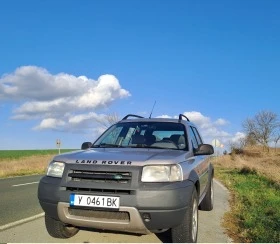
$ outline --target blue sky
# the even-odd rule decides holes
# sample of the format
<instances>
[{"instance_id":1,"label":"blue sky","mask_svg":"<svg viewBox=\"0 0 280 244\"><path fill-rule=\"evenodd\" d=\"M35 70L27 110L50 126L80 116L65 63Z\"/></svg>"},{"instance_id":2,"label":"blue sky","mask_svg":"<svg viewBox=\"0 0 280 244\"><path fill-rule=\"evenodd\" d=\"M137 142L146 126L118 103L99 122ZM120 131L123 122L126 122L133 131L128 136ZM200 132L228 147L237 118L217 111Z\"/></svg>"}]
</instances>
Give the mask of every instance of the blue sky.
<instances>
[{"instance_id":1,"label":"blue sky","mask_svg":"<svg viewBox=\"0 0 280 244\"><path fill-rule=\"evenodd\" d=\"M20 1L10 0L1 2L0 17L0 149L29 149L54 148L57 137L61 139L63 148L79 148L83 141L93 141L102 129L95 120L107 114L116 113L121 117L129 113L133 113L148 116L155 100L157 101L153 116L176 116L180 113L185 113L198 124L207 142L217 137L227 146L230 140L236 140L242 131L242 121L262 110L270 110L280 115L279 97L280 59L280 2L272 0L264 1L236 1L142 0L133 0L51 1Z\"/></svg>"}]
</instances>

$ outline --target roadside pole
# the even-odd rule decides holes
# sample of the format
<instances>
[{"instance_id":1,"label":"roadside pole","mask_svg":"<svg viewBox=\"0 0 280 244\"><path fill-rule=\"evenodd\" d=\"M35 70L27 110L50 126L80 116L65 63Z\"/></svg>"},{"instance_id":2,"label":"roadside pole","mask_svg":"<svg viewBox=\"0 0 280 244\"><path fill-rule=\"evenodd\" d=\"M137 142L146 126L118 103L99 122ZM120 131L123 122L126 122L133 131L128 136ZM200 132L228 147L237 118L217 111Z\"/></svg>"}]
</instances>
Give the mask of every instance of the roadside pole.
<instances>
[{"instance_id":1,"label":"roadside pole","mask_svg":"<svg viewBox=\"0 0 280 244\"><path fill-rule=\"evenodd\" d=\"M218 148L222 148L225 146L222 144L221 143L218 139L213 139L212 141L212 145L214 148L215 153L214 153L216 160L218 156Z\"/></svg>"},{"instance_id":2,"label":"roadside pole","mask_svg":"<svg viewBox=\"0 0 280 244\"><path fill-rule=\"evenodd\" d=\"M57 138L56 143L58 150L59 155L60 153L61 141L62 140L58 139Z\"/></svg>"}]
</instances>

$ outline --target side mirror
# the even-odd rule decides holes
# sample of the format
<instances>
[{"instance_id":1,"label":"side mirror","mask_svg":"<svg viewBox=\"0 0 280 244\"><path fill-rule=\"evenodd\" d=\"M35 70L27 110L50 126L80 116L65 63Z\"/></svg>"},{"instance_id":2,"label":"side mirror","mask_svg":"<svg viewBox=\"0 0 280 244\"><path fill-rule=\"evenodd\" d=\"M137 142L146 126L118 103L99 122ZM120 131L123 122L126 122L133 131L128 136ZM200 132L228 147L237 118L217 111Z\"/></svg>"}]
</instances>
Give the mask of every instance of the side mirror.
<instances>
[{"instance_id":1,"label":"side mirror","mask_svg":"<svg viewBox=\"0 0 280 244\"><path fill-rule=\"evenodd\" d=\"M82 142L81 149L84 150L85 150L91 147L92 145L92 143L90 142L84 142L83 144Z\"/></svg>"},{"instance_id":2,"label":"side mirror","mask_svg":"<svg viewBox=\"0 0 280 244\"><path fill-rule=\"evenodd\" d=\"M208 144L201 144L197 150L195 150L194 154L195 156L204 155L210 155L214 153L214 149L212 145Z\"/></svg>"}]
</instances>

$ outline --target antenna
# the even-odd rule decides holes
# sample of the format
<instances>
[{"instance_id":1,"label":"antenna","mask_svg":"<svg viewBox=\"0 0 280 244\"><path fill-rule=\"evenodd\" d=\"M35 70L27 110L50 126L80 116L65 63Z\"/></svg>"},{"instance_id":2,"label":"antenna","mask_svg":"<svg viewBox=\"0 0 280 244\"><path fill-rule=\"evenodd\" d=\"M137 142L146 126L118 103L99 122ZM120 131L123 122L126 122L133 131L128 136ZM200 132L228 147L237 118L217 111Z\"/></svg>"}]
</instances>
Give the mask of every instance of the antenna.
<instances>
[{"instance_id":1,"label":"antenna","mask_svg":"<svg viewBox=\"0 0 280 244\"><path fill-rule=\"evenodd\" d=\"M155 108L156 101L156 99L152 108L152 110L150 114L149 119L150 119L153 112L154 106Z\"/></svg>"}]
</instances>

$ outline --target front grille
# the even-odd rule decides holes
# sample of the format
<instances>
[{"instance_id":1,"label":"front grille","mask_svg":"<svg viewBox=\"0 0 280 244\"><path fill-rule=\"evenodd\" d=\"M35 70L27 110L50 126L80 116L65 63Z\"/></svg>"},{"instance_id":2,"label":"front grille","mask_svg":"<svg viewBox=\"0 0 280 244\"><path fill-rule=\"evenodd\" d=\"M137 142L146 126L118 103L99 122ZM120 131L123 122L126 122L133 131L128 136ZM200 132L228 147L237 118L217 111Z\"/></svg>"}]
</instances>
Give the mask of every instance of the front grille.
<instances>
[{"instance_id":1,"label":"front grille","mask_svg":"<svg viewBox=\"0 0 280 244\"><path fill-rule=\"evenodd\" d=\"M68 208L69 215L78 216L89 218L101 219L112 220L125 221L129 222L130 218L129 214L128 212L116 211L104 211L92 210L82 209Z\"/></svg>"},{"instance_id":2,"label":"front grille","mask_svg":"<svg viewBox=\"0 0 280 244\"><path fill-rule=\"evenodd\" d=\"M134 193L134 191L129 190L113 189L101 189L87 188L71 187L66 187L67 192L68 191L75 192L82 192L99 193L103 193L114 194L129 195Z\"/></svg>"},{"instance_id":3,"label":"front grille","mask_svg":"<svg viewBox=\"0 0 280 244\"><path fill-rule=\"evenodd\" d=\"M72 170L74 171L68 174L72 181L86 182L103 183L116 183L125 184L130 183L132 176L131 172L120 172L100 171L90 171Z\"/></svg>"}]
</instances>

